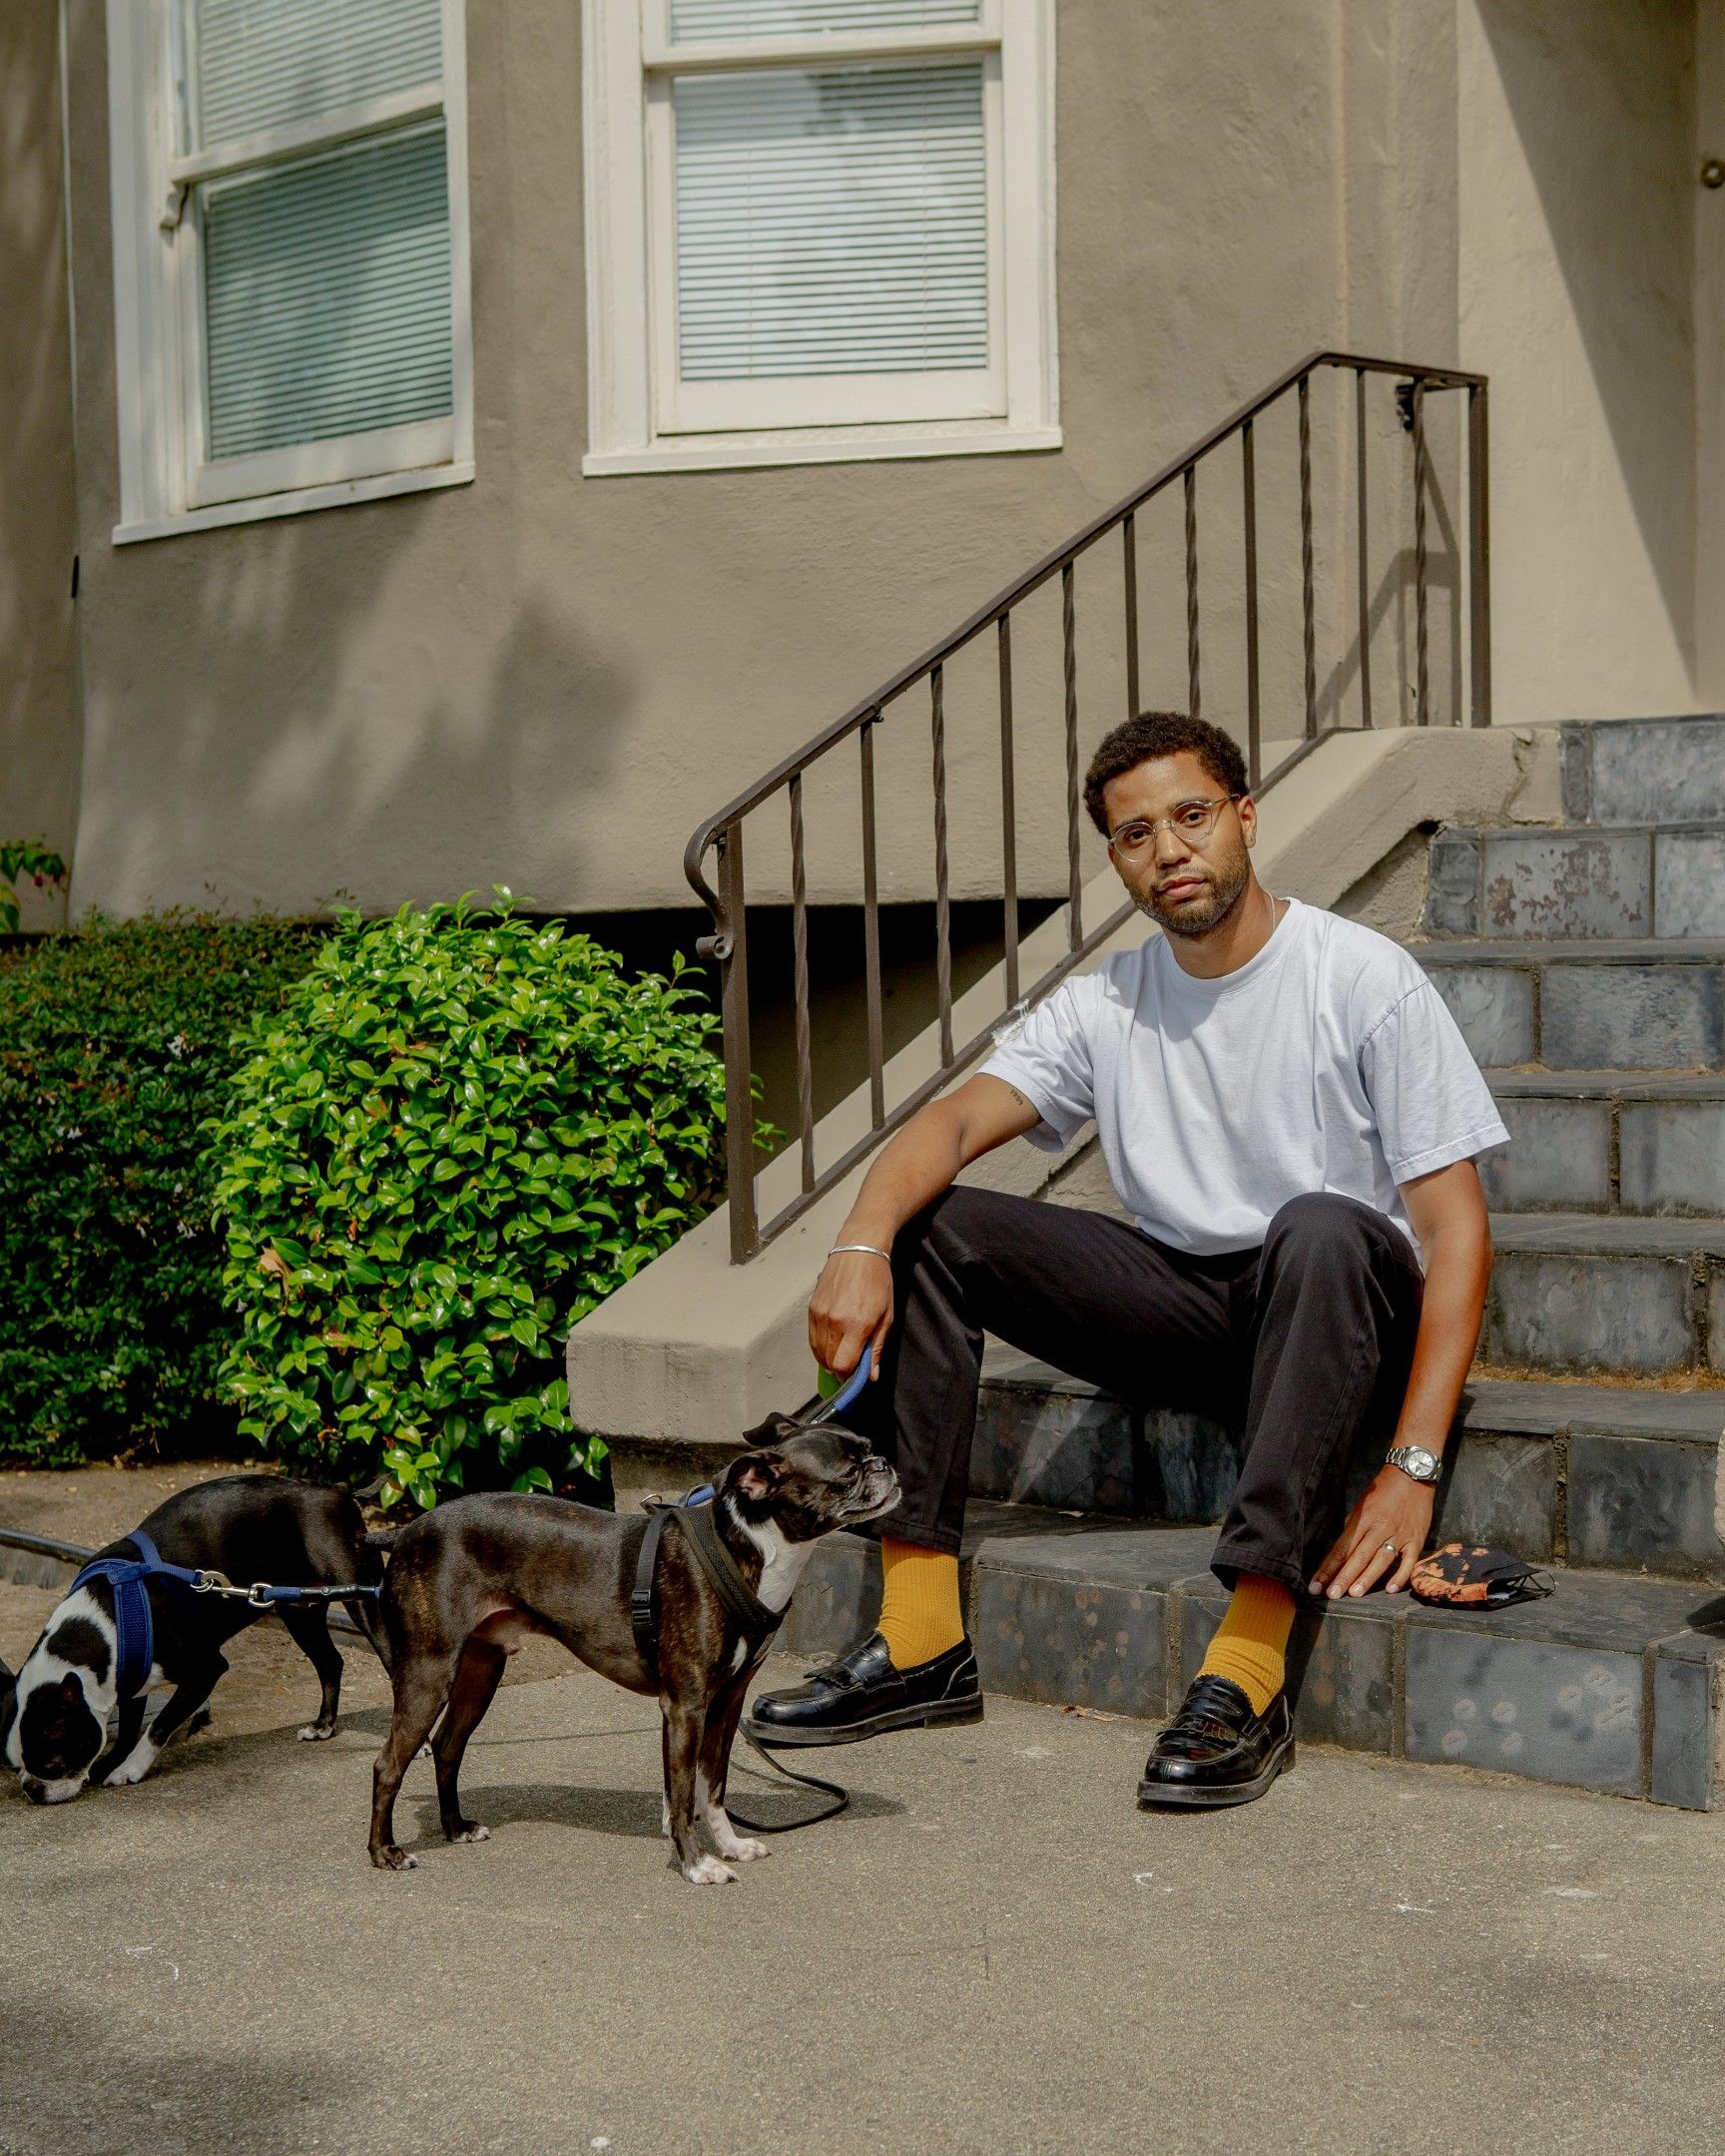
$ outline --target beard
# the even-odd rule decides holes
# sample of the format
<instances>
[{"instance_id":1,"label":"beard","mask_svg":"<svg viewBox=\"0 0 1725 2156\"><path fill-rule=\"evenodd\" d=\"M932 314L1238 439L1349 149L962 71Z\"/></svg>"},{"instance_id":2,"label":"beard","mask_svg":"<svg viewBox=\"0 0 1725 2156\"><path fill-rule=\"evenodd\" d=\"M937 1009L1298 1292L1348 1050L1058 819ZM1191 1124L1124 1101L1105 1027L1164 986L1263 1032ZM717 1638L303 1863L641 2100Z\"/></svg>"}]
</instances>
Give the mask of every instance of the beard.
<instances>
[{"instance_id":1,"label":"beard","mask_svg":"<svg viewBox=\"0 0 1725 2156\"><path fill-rule=\"evenodd\" d=\"M1168 934L1194 939L1208 935L1222 925L1237 908L1250 882L1250 865L1244 846L1237 846L1215 860L1196 867L1195 872L1207 879L1202 888L1171 904L1147 890L1137 901L1139 908Z\"/></svg>"}]
</instances>

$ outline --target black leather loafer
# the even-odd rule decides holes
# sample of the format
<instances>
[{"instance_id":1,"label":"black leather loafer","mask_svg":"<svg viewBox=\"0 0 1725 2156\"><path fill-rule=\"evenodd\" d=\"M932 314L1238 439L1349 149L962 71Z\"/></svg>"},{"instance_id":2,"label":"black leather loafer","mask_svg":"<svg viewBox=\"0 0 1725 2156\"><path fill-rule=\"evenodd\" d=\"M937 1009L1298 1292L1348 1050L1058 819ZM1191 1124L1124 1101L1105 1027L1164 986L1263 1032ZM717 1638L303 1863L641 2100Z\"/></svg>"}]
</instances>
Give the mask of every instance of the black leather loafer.
<instances>
[{"instance_id":1,"label":"black leather loafer","mask_svg":"<svg viewBox=\"0 0 1725 2156\"><path fill-rule=\"evenodd\" d=\"M1249 1802L1263 1795L1280 1774L1295 1765L1295 1747L1286 1692L1278 1694L1261 1717L1255 1714L1244 1690L1226 1677L1201 1675L1191 1686L1179 1713L1157 1739L1138 1790L1138 1806L1220 1807Z\"/></svg>"},{"instance_id":2,"label":"black leather loafer","mask_svg":"<svg viewBox=\"0 0 1725 2156\"><path fill-rule=\"evenodd\" d=\"M743 1726L763 1746L820 1746L860 1741L889 1730L978 1722L983 1716L983 1704L974 1654L968 1638L936 1658L902 1671L891 1665L886 1640L878 1631L830 1665L814 1672L796 1688L758 1697Z\"/></svg>"}]
</instances>

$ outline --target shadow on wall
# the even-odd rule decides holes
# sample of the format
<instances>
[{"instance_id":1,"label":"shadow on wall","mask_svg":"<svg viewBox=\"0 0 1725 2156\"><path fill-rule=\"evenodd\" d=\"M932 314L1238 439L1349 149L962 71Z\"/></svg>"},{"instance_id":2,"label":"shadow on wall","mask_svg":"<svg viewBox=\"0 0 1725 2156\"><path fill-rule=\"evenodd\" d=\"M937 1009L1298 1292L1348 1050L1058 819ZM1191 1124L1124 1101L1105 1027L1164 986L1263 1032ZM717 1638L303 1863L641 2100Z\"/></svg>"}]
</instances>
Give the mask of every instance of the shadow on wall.
<instances>
[{"instance_id":1,"label":"shadow on wall","mask_svg":"<svg viewBox=\"0 0 1725 2156\"><path fill-rule=\"evenodd\" d=\"M1643 544L1674 634L1686 653L1694 644L1693 532L1694 486L1692 267L1695 11L1656 0L1576 0L1555 10L1543 0L1474 0L1545 229ZM1688 430L1674 430L1671 415L1687 408ZM1547 354L1549 378L1557 382L1560 354ZM1539 370L1540 354L1524 355Z\"/></svg>"},{"instance_id":2,"label":"shadow on wall","mask_svg":"<svg viewBox=\"0 0 1725 2156\"><path fill-rule=\"evenodd\" d=\"M349 898L370 912L487 889L497 880L550 905L581 880L582 851L596 836L586 802L625 752L638 694L577 590L525 589L494 562L482 571L513 615L479 653L448 641L444 613L394 605L384 588L435 587L443 561L466 561L473 505L465 488L119 549L101 565L109 586L91 612L113 654L151 647L136 610L170 607L199 663L154 686L124 663L91 670L90 762L109 782L87 791L78 844L82 862L102 864L72 896L129 911L207 897L233 904L258 891L284 911L309 911ZM260 682L282 720L269 732L254 714ZM636 772L633 785L651 801L651 777ZM132 812L146 787L152 817Z\"/></svg>"}]
</instances>

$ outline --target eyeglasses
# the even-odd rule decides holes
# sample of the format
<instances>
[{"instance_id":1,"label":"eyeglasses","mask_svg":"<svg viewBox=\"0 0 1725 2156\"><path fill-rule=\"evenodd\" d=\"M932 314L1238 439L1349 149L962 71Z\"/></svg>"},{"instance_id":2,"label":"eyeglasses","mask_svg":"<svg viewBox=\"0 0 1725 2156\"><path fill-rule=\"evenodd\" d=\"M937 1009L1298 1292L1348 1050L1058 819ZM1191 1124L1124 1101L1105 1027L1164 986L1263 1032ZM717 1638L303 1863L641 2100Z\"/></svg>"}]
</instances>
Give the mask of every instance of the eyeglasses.
<instances>
[{"instance_id":1,"label":"eyeglasses","mask_svg":"<svg viewBox=\"0 0 1725 2156\"><path fill-rule=\"evenodd\" d=\"M1206 801L1195 800L1180 804L1169 816L1153 819L1131 819L1113 831L1110 841L1116 852L1130 858L1138 857L1151 848L1160 829L1167 827L1184 843L1201 848L1210 840L1221 810L1231 803L1243 798L1234 794Z\"/></svg>"}]
</instances>

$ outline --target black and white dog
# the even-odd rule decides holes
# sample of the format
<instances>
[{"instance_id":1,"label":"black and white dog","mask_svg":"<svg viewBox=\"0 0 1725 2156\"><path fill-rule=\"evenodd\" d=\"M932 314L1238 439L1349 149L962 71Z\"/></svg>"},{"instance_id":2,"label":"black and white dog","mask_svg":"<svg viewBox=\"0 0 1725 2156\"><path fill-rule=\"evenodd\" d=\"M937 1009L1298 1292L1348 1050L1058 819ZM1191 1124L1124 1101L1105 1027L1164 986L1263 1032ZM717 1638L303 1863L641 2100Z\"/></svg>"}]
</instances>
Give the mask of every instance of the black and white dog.
<instances>
[{"instance_id":1,"label":"black and white dog","mask_svg":"<svg viewBox=\"0 0 1725 2156\"><path fill-rule=\"evenodd\" d=\"M77 1797L88 1783L117 1787L143 1779L170 1738L207 1717L207 1701L229 1665L221 1650L230 1639L268 1612L240 1598L195 1592L181 1582L157 1575L141 1583L149 1598L150 1660L136 1687L122 1697L123 1645L117 1634L115 1586L100 1575L75 1588L54 1612L20 1670L8 1701L0 1668L0 1729L5 1759L34 1803L55 1805ZM223 1574L235 1585L375 1585L382 1577L382 1561L364 1542L364 1522L354 1498L344 1492L273 1475L235 1475L196 1485L169 1498L140 1524L166 1564ZM328 1634L328 1604L278 1604L284 1625L319 1675L321 1695L317 1717L297 1734L314 1742L334 1733L343 1664ZM345 1605L375 1648L378 1641L372 1596L347 1598ZM98 1553L101 1558L136 1559L144 1552L127 1536Z\"/></svg>"},{"instance_id":2,"label":"black and white dog","mask_svg":"<svg viewBox=\"0 0 1725 2156\"><path fill-rule=\"evenodd\" d=\"M466 1744L494 1697L506 1660L529 1634L547 1634L612 1682L660 1700L664 1741L664 1825L684 1880L701 1886L733 1881L733 1865L766 1856L764 1843L737 1835L725 1808L727 1770L746 1690L808 1559L822 1536L881 1515L898 1501L897 1476L863 1439L834 1423L815 1428L779 1416L750 1434L756 1445L723 1470L709 1505L659 1514L659 1530L648 1517L604 1513L557 1497L479 1493L450 1501L379 1540L392 1550L379 1613L394 1696L392 1725L375 1767L369 1855L379 1869L399 1871L417 1862L393 1841L393 1808L405 1769L431 1732L442 1830L450 1842L483 1842L489 1831L461 1813L457 1781Z\"/></svg>"}]
</instances>

